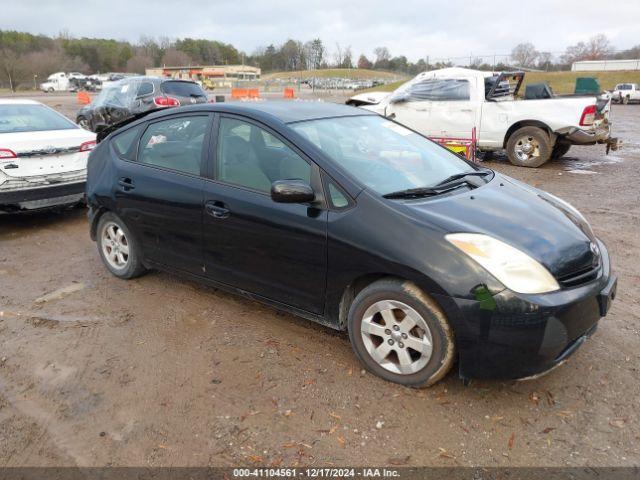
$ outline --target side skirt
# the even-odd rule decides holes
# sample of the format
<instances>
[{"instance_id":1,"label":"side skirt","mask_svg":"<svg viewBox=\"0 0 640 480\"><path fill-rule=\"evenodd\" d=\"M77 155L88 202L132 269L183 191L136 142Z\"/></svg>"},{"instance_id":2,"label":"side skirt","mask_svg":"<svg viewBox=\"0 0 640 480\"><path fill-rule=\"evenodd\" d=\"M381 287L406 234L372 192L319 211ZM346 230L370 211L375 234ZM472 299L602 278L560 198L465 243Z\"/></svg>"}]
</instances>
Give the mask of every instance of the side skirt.
<instances>
[{"instance_id":1,"label":"side skirt","mask_svg":"<svg viewBox=\"0 0 640 480\"><path fill-rule=\"evenodd\" d=\"M339 325L334 322L330 322L322 315L318 315L262 296L221 282L215 281L203 276L171 268L161 264L145 259L144 263L147 268L160 270L174 275L201 283L224 291L233 294L271 306L279 310L295 315L336 330L341 330Z\"/></svg>"}]
</instances>

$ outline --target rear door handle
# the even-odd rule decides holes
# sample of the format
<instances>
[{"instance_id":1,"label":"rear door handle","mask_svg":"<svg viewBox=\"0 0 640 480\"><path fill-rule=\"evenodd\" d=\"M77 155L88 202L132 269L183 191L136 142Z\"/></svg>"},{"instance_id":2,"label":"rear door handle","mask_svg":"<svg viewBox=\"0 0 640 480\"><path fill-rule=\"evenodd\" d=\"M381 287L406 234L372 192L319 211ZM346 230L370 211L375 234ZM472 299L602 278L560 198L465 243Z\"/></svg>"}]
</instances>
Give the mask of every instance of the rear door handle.
<instances>
[{"instance_id":1,"label":"rear door handle","mask_svg":"<svg viewBox=\"0 0 640 480\"><path fill-rule=\"evenodd\" d=\"M230 215L230 210L224 206L221 202L208 202L205 206L207 213L213 217L217 219L221 219L226 218Z\"/></svg>"},{"instance_id":2,"label":"rear door handle","mask_svg":"<svg viewBox=\"0 0 640 480\"><path fill-rule=\"evenodd\" d=\"M123 177L121 177L118 181L118 185L120 185L124 191L126 191L133 190L135 187L134 183L131 178Z\"/></svg>"}]
</instances>

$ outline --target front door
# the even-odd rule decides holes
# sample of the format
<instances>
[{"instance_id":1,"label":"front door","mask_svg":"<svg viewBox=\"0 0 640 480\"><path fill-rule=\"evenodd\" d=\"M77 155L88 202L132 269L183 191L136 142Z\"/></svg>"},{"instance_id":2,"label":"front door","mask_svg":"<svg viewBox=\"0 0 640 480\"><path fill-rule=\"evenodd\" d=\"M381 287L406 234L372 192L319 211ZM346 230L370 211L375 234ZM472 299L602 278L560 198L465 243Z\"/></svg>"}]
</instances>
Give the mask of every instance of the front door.
<instances>
[{"instance_id":1,"label":"front door","mask_svg":"<svg viewBox=\"0 0 640 480\"><path fill-rule=\"evenodd\" d=\"M136 161L121 159L117 163L117 211L142 245L145 259L191 273L203 275L202 245L202 203L204 179L201 172L207 152L203 146L207 144L211 127L210 116L206 115L182 115L150 123L140 138ZM118 144L116 136L113 143Z\"/></svg>"},{"instance_id":2,"label":"front door","mask_svg":"<svg viewBox=\"0 0 640 480\"><path fill-rule=\"evenodd\" d=\"M303 179L320 192L319 169L266 127L236 117L221 116L215 150L217 159L213 180L205 181L204 192L203 238L206 275L215 280L284 304L317 314L323 313L327 264L327 209L309 204L283 204L274 202L269 195L272 181L286 179Z\"/></svg>"}]
</instances>

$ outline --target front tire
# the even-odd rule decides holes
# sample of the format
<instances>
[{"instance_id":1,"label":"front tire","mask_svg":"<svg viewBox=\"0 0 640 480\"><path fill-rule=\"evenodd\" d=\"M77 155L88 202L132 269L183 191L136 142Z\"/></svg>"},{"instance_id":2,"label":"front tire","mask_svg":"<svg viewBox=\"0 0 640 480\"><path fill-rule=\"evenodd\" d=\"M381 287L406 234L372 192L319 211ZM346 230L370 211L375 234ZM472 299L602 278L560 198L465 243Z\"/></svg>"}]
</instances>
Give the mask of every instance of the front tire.
<instances>
[{"instance_id":1,"label":"front tire","mask_svg":"<svg viewBox=\"0 0 640 480\"><path fill-rule=\"evenodd\" d=\"M386 279L375 282L364 289L357 295L350 307L348 317L348 329L353 350L367 370L386 380L407 386L420 388L430 386L442 379L451 368L455 359L455 343L452 329L446 317L438 305L413 283L394 279Z\"/></svg>"},{"instance_id":2,"label":"front tire","mask_svg":"<svg viewBox=\"0 0 640 480\"><path fill-rule=\"evenodd\" d=\"M541 166L549 160L551 156L551 144L549 136L546 131L538 127L528 126L516 130L509 138L507 144L507 153L509 160L513 165L534 168Z\"/></svg>"},{"instance_id":3,"label":"front tire","mask_svg":"<svg viewBox=\"0 0 640 480\"><path fill-rule=\"evenodd\" d=\"M124 223L118 216L111 212L107 212L100 217L97 228L97 245L99 253L103 262L109 271L117 277L124 279L129 279L137 277L144 273L146 269L142 263L142 252L136 240L130 231Z\"/></svg>"}]
</instances>

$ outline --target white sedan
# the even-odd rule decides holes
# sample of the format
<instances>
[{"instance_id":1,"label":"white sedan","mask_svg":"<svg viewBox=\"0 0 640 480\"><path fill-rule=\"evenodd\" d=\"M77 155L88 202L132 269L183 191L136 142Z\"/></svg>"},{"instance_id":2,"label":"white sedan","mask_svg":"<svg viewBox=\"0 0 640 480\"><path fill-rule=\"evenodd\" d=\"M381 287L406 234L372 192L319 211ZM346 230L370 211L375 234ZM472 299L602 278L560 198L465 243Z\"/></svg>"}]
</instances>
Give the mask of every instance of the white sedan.
<instances>
[{"instance_id":1,"label":"white sedan","mask_svg":"<svg viewBox=\"0 0 640 480\"><path fill-rule=\"evenodd\" d=\"M84 200L87 160L90 152L96 145L94 133L84 130L62 115L50 108L38 102L24 99L0 99L0 214L34 210L51 207L76 204Z\"/></svg>"}]
</instances>

